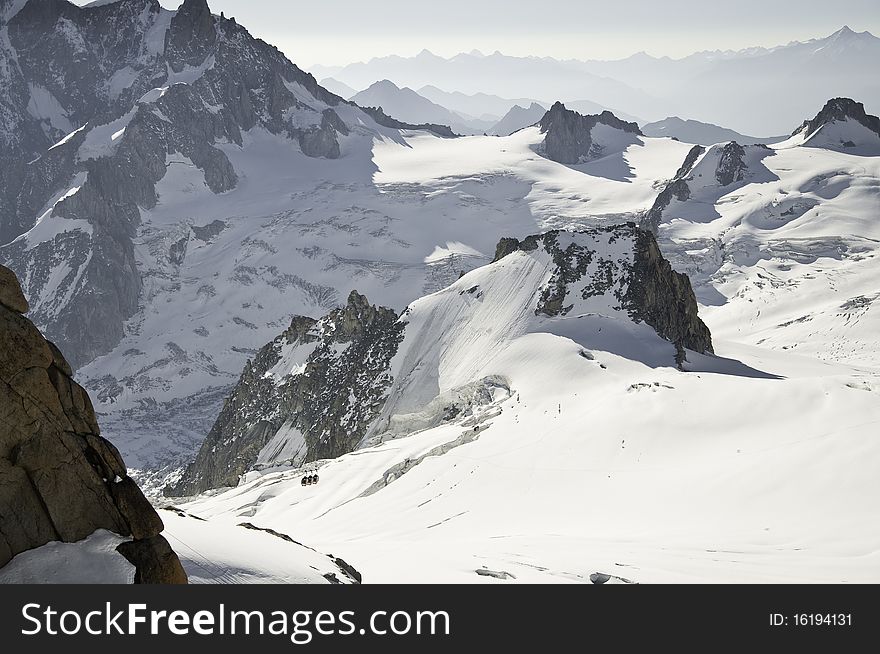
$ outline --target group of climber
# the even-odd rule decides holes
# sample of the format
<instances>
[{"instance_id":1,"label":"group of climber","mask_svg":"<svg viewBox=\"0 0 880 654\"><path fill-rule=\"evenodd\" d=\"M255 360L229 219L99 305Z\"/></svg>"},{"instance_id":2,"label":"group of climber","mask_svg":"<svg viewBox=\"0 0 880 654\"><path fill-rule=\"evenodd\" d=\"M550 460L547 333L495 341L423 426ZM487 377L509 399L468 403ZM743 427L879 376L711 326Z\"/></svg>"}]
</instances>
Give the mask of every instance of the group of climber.
<instances>
[{"instance_id":1,"label":"group of climber","mask_svg":"<svg viewBox=\"0 0 880 654\"><path fill-rule=\"evenodd\" d=\"M303 486L314 485L319 482L319 476L316 474L308 474L302 477L301 484Z\"/></svg>"}]
</instances>

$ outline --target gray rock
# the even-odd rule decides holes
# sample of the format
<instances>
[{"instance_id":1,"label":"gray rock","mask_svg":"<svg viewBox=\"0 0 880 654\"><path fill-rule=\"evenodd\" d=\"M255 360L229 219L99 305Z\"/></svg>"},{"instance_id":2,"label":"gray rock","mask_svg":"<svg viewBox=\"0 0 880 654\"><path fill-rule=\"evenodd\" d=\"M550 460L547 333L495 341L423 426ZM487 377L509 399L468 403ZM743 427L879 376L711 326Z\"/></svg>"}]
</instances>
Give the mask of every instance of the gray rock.
<instances>
[{"instance_id":1,"label":"gray rock","mask_svg":"<svg viewBox=\"0 0 880 654\"><path fill-rule=\"evenodd\" d=\"M656 233L663 216L664 210L668 207L672 200L676 199L683 202L689 199L691 192L687 180L697 159L706 151L701 145L695 145L688 153L684 161L672 179L664 187L651 207L646 213L641 222L642 227Z\"/></svg>"},{"instance_id":2,"label":"gray rock","mask_svg":"<svg viewBox=\"0 0 880 654\"><path fill-rule=\"evenodd\" d=\"M164 537L160 535L152 538L121 543L116 549L136 568L134 584L164 584L187 584L187 576L179 559Z\"/></svg>"},{"instance_id":3,"label":"gray rock","mask_svg":"<svg viewBox=\"0 0 880 654\"><path fill-rule=\"evenodd\" d=\"M719 184L723 186L727 186L736 182L742 181L747 168L744 161L745 151L737 142L731 141L722 148L720 159L716 168L715 177Z\"/></svg>"}]
</instances>

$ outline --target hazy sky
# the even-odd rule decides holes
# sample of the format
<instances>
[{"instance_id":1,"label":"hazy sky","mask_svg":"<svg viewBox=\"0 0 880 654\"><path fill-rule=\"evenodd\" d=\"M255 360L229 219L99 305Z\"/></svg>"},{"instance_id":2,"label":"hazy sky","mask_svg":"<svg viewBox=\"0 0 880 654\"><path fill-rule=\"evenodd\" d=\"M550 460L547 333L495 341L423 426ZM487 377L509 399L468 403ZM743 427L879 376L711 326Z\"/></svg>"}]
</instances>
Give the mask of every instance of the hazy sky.
<instances>
[{"instance_id":1,"label":"hazy sky","mask_svg":"<svg viewBox=\"0 0 880 654\"><path fill-rule=\"evenodd\" d=\"M414 55L424 48L444 56L475 49L488 53L498 50L511 55L533 55L583 59L624 57L644 49L652 55L683 56L702 49L738 49L755 45L770 46L827 35L846 24L856 31L868 30L880 36L880 0L620 0L450 0L426 2L419 0L208 0L213 12L234 16L255 35L279 47L299 66L343 64L389 54ZM164 7L177 8L182 0L160 0Z\"/></svg>"}]
</instances>

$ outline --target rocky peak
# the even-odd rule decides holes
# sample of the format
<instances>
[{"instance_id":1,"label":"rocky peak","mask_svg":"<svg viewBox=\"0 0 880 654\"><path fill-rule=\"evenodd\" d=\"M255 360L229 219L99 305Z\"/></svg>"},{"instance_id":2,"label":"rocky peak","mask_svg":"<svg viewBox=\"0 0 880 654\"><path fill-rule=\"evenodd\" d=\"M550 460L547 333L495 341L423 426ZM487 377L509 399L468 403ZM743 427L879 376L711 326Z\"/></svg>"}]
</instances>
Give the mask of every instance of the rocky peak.
<instances>
[{"instance_id":1,"label":"rocky peak","mask_svg":"<svg viewBox=\"0 0 880 654\"><path fill-rule=\"evenodd\" d=\"M349 295L346 305L342 310L338 322L339 327L335 333L335 337L340 340L346 342L363 335L365 331L370 329L375 323L392 319L396 319L396 313L392 310L373 306L366 297L353 290Z\"/></svg>"},{"instance_id":2,"label":"rocky peak","mask_svg":"<svg viewBox=\"0 0 880 654\"><path fill-rule=\"evenodd\" d=\"M716 169L715 176L719 184L726 186L738 181L742 181L744 175L747 169L747 166L744 160L745 154L744 148L734 141L731 141L723 146Z\"/></svg>"},{"instance_id":3,"label":"rocky peak","mask_svg":"<svg viewBox=\"0 0 880 654\"><path fill-rule=\"evenodd\" d=\"M496 261L516 251L531 252L541 248L552 257L555 269L549 282L541 291L535 313L552 317L566 315L578 300L611 292L632 320L649 324L661 337L676 345L678 363L683 364L686 349L702 353L713 353L710 331L697 315L698 305L688 277L674 271L662 255L652 233L631 223L623 225L568 233L556 230L518 240L510 238L503 238L496 249ZM633 243L629 262L609 258L591 245L604 235L608 243L627 241ZM588 272L595 267L599 272L593 276Z\"/></svg>"},{"instance_id":4,"label":"rocky peak","mask_svg":"<svg viewBox=\"0 0 880 654\"><path fill-rule=\"evenodd\" d=\"M566 108L561 102L557 101L549 109L539 123L541 132L545 134L544 148L546 156L554 161L566 164L577 164L597 154L592 133L593 128L599 123L638 136L642 134L637 124L624 121L619 119L607 110L597 115L582 115Z\"/></svg>"},{"instance_id":5,"label":"rocky peak","mask_svg":"<svg viewBox=\"0 0 880 654\"><path fill-rule=\"evenodd\" d=\"M166 36L166 55L174 71L179 72L187 65L197 66L204 60L217 40L217 35L214 23L214 19L206 0L185 0L172 20L170 28Z\"/></svg>"},{"instance_id":6,"label":"rocky peak","mask_svg":"<svg viewBox=\"0 0 880 654\"><path fill-rule=\"evenodd\" d=\"M71 367L57 347L45 340L33 324L23 316L28 304L12 271L0 265L0 508L0 568L18 554L55 541L77 543L101 528L128 539L117 550L136 567L135 583L186 583L186 575L175 553L161 535L163 522L129 475L124 462L113 444L102 438L88 393L73 380Z\"/></svg>"},{"instance_id":7,"label":"rocky peak","mask_svg":"<svg viewBox=\"0 0 880 654\"><path fill-rule=\"evenodd\" d=\"M389 367L403 336L403 326L394 310L372 305L364 295L352 290L345 306L335 309L319 320L297 315L283 334L265 346L245 368L236 386L196 457L179 482L165 492L173 496L194 494L213 488L237 484L241 475L256 465L298 464L340 456L355 449L383 407L387 390L392 382Z\"/></svg>"},{"instance_id":8,"label":"rocky peak","mask_svg":"<svg viewBox=\"0 0 880 654\"><path fill-rule=\"evenodd\" d=\"M854 120L880 136L880 119L876 116L867 114L863 104L852 99L843 97L830 99L812 120L805 121L793 134L804 133L809 136L824 125L830 123L850 119Z\"/></svg>"}]
</instances>

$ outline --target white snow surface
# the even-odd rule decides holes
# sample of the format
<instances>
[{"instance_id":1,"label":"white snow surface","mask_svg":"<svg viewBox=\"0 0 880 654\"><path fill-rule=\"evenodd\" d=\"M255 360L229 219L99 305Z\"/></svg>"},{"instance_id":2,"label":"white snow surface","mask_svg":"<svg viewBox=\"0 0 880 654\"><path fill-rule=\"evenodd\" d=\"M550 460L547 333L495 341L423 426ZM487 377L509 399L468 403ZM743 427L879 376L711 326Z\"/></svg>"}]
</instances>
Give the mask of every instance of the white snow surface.
<instances>
[{"instance_id":1,"label":"white snow surface","mask_svg":"<svg viewBox=\"0 0 880 654\"><path fill-rule=\"evenodd\" d=\"M0 584L132 584L135 573L135 567L116 551L116 547L127 539L105 530L98 530L84 540L77 543L54 542L19 554L0 570Z\"/></svg>"},{"instance_id":2,"label":"white snow surface","mask_svg":"<svg viewBox=\"0 0 880 654\"><path fill-rule=\"evenodd\" d=\"M302 470L284 468L251 473L238 488L193 499L185 508L201 516L231 524L242 519L297 535L322 551L334 551L361 570L369 582L500 582L475 574L478 567L509 572L519 582L586 582L593 571L615 574L637 582L878 582L880 574L876 468L880 461L880 444L874 436L880 423L877 373L726 342L718 342L719 359L690 354L692 372L652 366L596 349L585 359L575 341L545 333L532 333L515 340L490 368L505 371L513 393L467 423L442 425L321 463L319 485L301 487ZM473 435L471 423L479 426L478 439L443 452L442 446ZM405 462L412 467L394 477Z\"/></svg>"},{"instance_id":3,"label":"white snow surface","mask_svg":"<svg viewBox=\"0 0 880 654\"><path fill-rule=\"evenodd\" d=\"M328 556L298 542L291 542L277 535L240 526L244 519L235 523L202 519L198 516L175 510L166 509L159 511L166 528L163 534L180 558L191 584L218 583L224 584L247 583L327 584L332 582L325 575L333 575L339 583L348 584L353 582Z\"/></svg>"}]
</instances>

